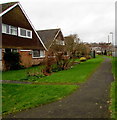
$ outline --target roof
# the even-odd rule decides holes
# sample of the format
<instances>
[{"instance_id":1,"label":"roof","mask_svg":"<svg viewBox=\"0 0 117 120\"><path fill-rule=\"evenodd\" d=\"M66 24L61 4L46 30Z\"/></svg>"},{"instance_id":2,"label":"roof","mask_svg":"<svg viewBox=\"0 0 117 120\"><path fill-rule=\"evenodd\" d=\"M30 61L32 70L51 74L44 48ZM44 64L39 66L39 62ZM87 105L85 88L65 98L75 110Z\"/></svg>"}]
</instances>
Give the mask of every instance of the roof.
<instances>
[{"instance_id":1,"label":"roof","mask_svg":"<svg viewBox=\"0 0 117 120\"><path fill-rule=\"evenodd\" d=\"M58 34L60 30L60 28L58 29L54 29L42 30L38 30L37 32L40 37L46 46L48 48L51 44L52 42Z\"/></svg>"},{"instance_id":2,"label":"roof","mask_svg":"<svg viewBox=\"0 0 117 120\"><path fill-rule=\"evenodd\" d=\"M8 3L1 4L2 6L2 13L0 13L0 17L2 17L6 14L17 6L20 7L21 10L24 15L28 21L35 33L37 37L41 43L45 50L47 50L47 49L39 36L36 31L30 20L24 10L19 2L12 2Z\"/></svg>"},{"instance_id":3,"label":"roof","mask_svg":"<svg viewBox=\"0 0 117 120\"><path fill-rule=\"evenodd\" d=\"M2 6L2 12L3 12L9 8L19 2L11 2L9 3L5 3L1 4Z\"/></svg>"}]
</instances>

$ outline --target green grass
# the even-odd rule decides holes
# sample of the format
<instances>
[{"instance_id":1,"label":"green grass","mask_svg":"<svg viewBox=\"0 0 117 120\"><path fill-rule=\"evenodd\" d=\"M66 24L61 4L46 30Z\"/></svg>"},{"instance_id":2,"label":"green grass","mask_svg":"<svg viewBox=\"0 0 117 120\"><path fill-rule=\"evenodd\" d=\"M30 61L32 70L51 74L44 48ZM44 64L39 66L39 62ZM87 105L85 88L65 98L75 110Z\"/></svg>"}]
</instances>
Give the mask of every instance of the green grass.
<instances>
[{"instance_id":1,"label":"green grass","mask_svg":"<svg viewBox=\"0 0 117 120\"><path fill-rule=\"evenodd\" d=\"M41 70L43 66L34 66L36 67L31 67L26 69L16 70L11 70L3 72L2 73L2 80L22 80L26 78L27 78L27 72L40 72L40 70Z\"/></svg>"},{"instance_id":2,"label":"green grass","mask_svg":"<svg viewBox=\"0 0 117 120\"><path fill-rule=\"evenodd\" d=\"M81 62L83 63L73 66L73 68L72 69L56 72L49 76L46 76L42 78L33 77L29 77L28 80L29 81L42 82L40 83L45 82L51 82L49 83L53 82L58 83L56 82L63 83L61 82L65 83L67 82L76 83L85 81L90 74L91 76L91 74L103 60L103 58L99 56L97 58L88 60L85 62ZM25 80L27 76L26 73L29 69L23 69L23 70L7 71L2 73L2 76L3 80ZM35 68L29 68L31 69L29 70L35 71L39 71L40 67L33 67Z\"/></svg>"},{"instance_id":3,"label":"green grass","mask_svg":"<svg viewBox=\"0 0 117 120\"><path fill-rule=\"evenodd\" d=\"M3 102L3 114L6 114L18 111L36 106L43 104L45 104L62 98L67 95L68 95L78 88L78 86L74 85L31 85L25 84L27 85L17 84L3 84L3 94L2 98ZM51 82L60 83L75 83L84 82L91 74L100 64L104 59L101 57L96 57L98 58L88 60L88 61L82 63L74 66L73 67L72 69L62 71L54 73L50 76L44 77L40 79L36 79L38 83L39 82L48 82L53 83ZM26 70L19 70L17 71L11 71L3 72L4 79L13 80L17 80L21 79L25 77ZM34 69L38 70L36 66ZM32 71L32 68L28 68L31 69Z\"/></svg>"},{"instance_id":4,"label":"green grass","mask_svg":"<svg viewBox=\"0 0 117 120\"><path fill-rule=\"evenodd\" d=\"M115 80L112 84L111 87L111 94L110 92L111 96L110 94L112 102L110 108L110 109L112 112L112 116L110 117L115 118L117 118L117 100L116 102L117 98L117 66L116 68L117 64L117 57L113 57L115 58L112 58L112 70Z\"/></svg>"},{"instance_id":5,"label":"green grass","mask_svg":"<svg viewBox=\"0 0 117 120\"><path fill-rule=\"evenodd\" d=\"M3 108L2 110L3 114L6 114L18 111L29 108L43 104L49 103L56 100L60 99L67 95L68 95L78 88L78 86L76 85L34 85L24 84L26 85L18 84L3 84L3 88L2 92L3 96L2 95Z\"/></svg>"},{"instance_id":6,"label":"green grass","mask_svg":"<svg viewBox=\"0 0 117 120\"><path fill-rule=\"evenodd\" d=\"M101 57L96 57L98 58L87 60L87 61L77 65L73 66L73 68L71 69L58 72L55 73L50 76L45 77L38 79L37 78L37 82L49 82L53 83L51 82L59 83L63 83L61 82L66 83L75 83L84 82L91 74L100 64L103 60L103 58Z\"/></svg>"}]
</instances>

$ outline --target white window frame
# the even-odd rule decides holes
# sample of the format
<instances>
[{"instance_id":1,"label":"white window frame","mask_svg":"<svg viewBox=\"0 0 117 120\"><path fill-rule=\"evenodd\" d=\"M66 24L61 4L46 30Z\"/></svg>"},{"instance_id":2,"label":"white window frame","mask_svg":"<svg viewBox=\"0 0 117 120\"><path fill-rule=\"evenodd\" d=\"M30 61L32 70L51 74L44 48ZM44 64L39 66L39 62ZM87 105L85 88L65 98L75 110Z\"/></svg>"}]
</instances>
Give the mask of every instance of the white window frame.
<instances>
[{"instance_id":1,"label":"white window frame","mask_svg":"<svg viewBox=\"0 0 117 120\"><path fill-rule=\"evenodd\" d=\"M65 45L65 42L63 41L61 41L61 45Z\"/></svg>"},{"instance_id":2,"label":"white window frame","mask_svg":"<svg viewBox=\"0 0 117 120\"><path fill-rule=\"evenodd\" d=\"M18 49L12 49L11 48L11 52L14 52L14 51L15 50L15 52L18 52L20 51Z\"/></svg>"},{"instance_id":3,"label":"white window frame","mask_svg":"<svg viewBox=\"0 0 117 120\"><path fill-rule=\"evenodd\" d=\"M2 23L2 33L3 33L16 36L18 35L18 32L17 27L11 26L12 25L3 24ZM3 31L3 25L6 27L7 26L8 26L8 30L9 31L8 33L6 29L6 31ZM14 34L10 31L12 30L16 31L16 34Z\"/></svg>"},{"instance_id":4,"label":"white window frame","mask_svg":"<svg viewBox=\"0 0 117 120\"><path fill-rule=\"evenodd\" d=\"M34 50L32 50L32 58L44 58L45 57L45 51L43 50L36 50L39 51L39 56L38 57L34 57L34 52L33 54ZM43 51L44 55L44 56L40 56L40 52Z\"/></svg>"},{"instance_id":5,"label":"white window frame","mask_svg":"<svg viewBox=\"0 0 117 120\"><path fill-rule=\"evenodd\" d=\"M46 57L45 56L45 51L44 50L40 50L40 57ZM43 55L41 56L41 52L43 52Z\"/></svg>"},{"instance_id":6,"label":"white window frame","mask_svg":"<svg viewBox=\"0 0 117 120\"><path fill-rule=\"evenodd\" d=\"M17 36L18 34L18 32L17 27L11 26L9 26L9 30L11 35L13 35ZM16 32L16 34L14 34L11 32L12 30Z\"/></svg>"},{"instance_id":7,"label":"white window frame","mask_svg":"<svg viewBox=\"0 0 117 120\"><path fill-rule=\"evenodd\" d=\"M59 45L65 45L65 42L62 40L60 40L56 39L56 44Z\"/></svg>"},{"instance_id":8,"label":"white window frame","mask_svg":"<svg viewBox=\"0 0 117 120\"><path fill-rule=\"evenodd\" d=\"M30 52L32 50L19 50L22 52Z\"/></svg>"},{"instance_id":9,"label":"white window frame","mask_svg":"<svg viewBox=\"0 0 117 120\"><path fill-rule=\"evenodd\" d=\"M32 32L33 31L22 28L18 27L18 35L19 37L28 38L32 39ZM26 32L26 36L21 35L20 29L21 30L25 30ZM29 31L31 36L29 38L28 33Z\"/></svg>"}]
</instances>

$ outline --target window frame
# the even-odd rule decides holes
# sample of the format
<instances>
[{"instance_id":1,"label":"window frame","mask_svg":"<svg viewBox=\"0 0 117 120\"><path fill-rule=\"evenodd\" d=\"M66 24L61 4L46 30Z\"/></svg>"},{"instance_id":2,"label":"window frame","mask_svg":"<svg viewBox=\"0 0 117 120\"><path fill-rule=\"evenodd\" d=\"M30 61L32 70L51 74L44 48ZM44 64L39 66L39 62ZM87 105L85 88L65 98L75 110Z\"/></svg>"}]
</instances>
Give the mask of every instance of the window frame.
<instances>
[{"instance_id":1,"label":"window frame","mask_svg":"<svg viewBox=\"0 0 117 120\"><path fill-rule=\"evenodd\" d=\"M32 58L40 58L44 58L45 56L45 52L44 50L32 50ZM34 57L36 56L34 56L34 51L39 51L39 56ZM41 55L40 52L43 51L44 55L44 56L40 56Z\"/></svg>"},{"instance_id":2,"label":"window frame","mask_svg":"<svg viewBox=\"0 0 117 120\"><path fill-rule=\"evenodd\" d=\"M40 56L41 58L45 57L45 51L43 50L40 50ZM41 57L41 52L43 51L43 55Z\"/></svg>"},{"instance_id":3,"label":"window frame","mask_svg":"<svg viewBox=\"0 0 117 120\"><path fill-rule=\"evenodd\" d=\"M24 28L18 27L18 35L19 37L28 38L32 39L32 31ZM21 34L21 30L25 30L26 32L26 36L22 35ZM28 32L30 32L30 37L28 36Z\"/></svg>"},{"instance_id":4,"label":"window frame","mask_svg":"<svg viewBox=\"0 0 117 120\"><path fill-rule=\"evenodd\" d=\"M17 27L10 25L9 25L2 23L2 33L6 34L11 35L17 36L18 35L18 31ZM6 29L6 31L3 31L3 25L5 25ZM13 35L12 30L16 31L16 34L14 34ZM7 30L7 25L8 27L8 33Z\"/></svg>"}]
</instances>

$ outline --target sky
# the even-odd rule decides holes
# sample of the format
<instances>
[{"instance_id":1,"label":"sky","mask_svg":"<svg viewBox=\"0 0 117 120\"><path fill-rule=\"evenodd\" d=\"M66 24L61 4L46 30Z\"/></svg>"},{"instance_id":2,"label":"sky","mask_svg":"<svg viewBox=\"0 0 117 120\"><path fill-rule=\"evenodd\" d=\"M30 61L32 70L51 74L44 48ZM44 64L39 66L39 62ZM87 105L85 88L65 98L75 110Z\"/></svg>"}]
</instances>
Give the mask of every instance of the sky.
<instances>
[{"instance_id":1,"label":"sky","mask_svg":"<svg viewBox=\"0 0 117 120\"><path fill-rule=\"evenodd\" d=\"M32 23L36 29L37 30L52 29L61 28L63 35L66 36L72 34L77 34L81 40L81 41L86 42L108 42L108 34L109 36L109 42L112 42L112 34L109 33L112 32L113 32L113 36L114 38L115 30L115 0L19 0L20 3L24 9L26 13L30 19ZM15 0L0 0L0 3L13 2L17 0Z\"/></svg>"}]
</instances>

